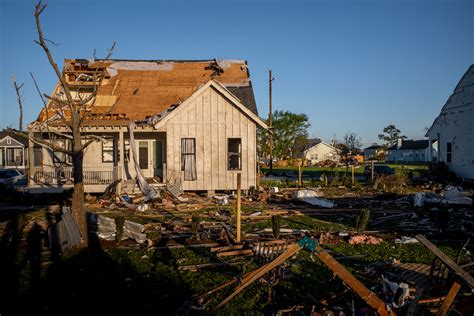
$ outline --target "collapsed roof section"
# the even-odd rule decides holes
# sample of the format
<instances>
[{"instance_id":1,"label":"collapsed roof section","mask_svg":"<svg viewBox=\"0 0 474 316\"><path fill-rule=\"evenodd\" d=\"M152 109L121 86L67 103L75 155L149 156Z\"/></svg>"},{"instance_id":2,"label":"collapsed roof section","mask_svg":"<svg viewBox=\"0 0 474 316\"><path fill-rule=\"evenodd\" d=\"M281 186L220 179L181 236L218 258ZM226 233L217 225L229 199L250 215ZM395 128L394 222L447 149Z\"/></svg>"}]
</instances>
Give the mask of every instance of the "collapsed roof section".
<instances>
[{"instance_id":1,"label":"collapsed roof section","mask_svg":"<svg viewBox=\"0 0 474 316\"><path fill-rule=\"evenodd\" d=\"M109 125L127 125L129 121L143 120L164 112L175 107L183 102L202 86L211 80L217 81L223 86L254 114L258 115L247 63L242 60L204 60L192 61L166 60L101 60L65 59L63 71L74 98L79 92L83 94L92 93L94 86L99 87L95 98L85 111L86 117L85 124ZM50 100L47 112L43 109L38 118L37 122L53 121L59 117L68 117L68 110ZM59 84L53 93L55 98L64 98L64 94Z\"/></svg>"}]
</instances>

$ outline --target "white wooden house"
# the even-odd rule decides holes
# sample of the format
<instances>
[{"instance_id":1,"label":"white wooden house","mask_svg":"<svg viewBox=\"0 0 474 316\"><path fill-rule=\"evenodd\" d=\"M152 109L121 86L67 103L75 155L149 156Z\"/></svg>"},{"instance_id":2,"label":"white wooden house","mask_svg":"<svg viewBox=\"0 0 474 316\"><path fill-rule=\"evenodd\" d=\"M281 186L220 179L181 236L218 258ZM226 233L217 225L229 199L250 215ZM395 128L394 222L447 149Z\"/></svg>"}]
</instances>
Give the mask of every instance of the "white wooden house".
<instances>
[{"instance_id":1,"label":"white wooden house","mask_svg":"<svg viewBox=\"0 0 474 316\"><path fill-rule=\"evenodd\" d=\"M441 161L446 163L451 171L455 172L458 177L468 179L474 180L474 65L471 65L459 82L429 129L426 135L429 139L429 161Z\"/></svg>"},{"instance_id":2,"label":"white wooden house","mask_svg":"<svg viewBox=\"0 0 474 316\"><path fill-rule=\"evenodd\" d=\"M334 161L339 161L340 159L339 150L335 147L325 142L319 142L306 150L304 154L306 159L310 165L313 165L323 161L329 160Z\"/></svg>"},{"instance_id":3,"label":"white wooden house","mask_svg":"<svg viewBox=\"0 0 474 316\"><path fill-rule=\"evenodd\" d=\"M70 86L85 89L89 86L88 74L101 68L103 75L97 96L89 108L83 127L85 137L92 134L102 137L105 141L93 143L86 149L84 159L85 192L102 192L108 184L119 179L131 179L136 177L130 146L135 146L139 168L144 177L163 183L167 181L180 181L182 189L197 191L231 190L236 188L236 174L242 173L242 189L248 189L256 184L256 128L267 128L266 123L258 116L247 64L241 60L171 61L129 61L119 60L105 61L65 60L64 73ZM72 186L72 170L70 156L51 152L48 148L36 145L29 155L40 156L41 165L31 166L30 186L58 190ZM49 137L42 122L57 114L57 107L50 101L47 111L42 111L37 120L29 125L29 131L37 136ZM130 122L135 122L134 135L135 143L130 141L129 126ZM62 146L68 147L70 142L66 137L55 140ZM61 90L58 85L52 95L61 96ZM61 129L60 119L55 125Z\"/></svg>"},{"instance_id":4,"label":"white wooden house","mask_svg":"<svg viewBox=\"0 0 474 316\"><path fill-rule=\"evenodd\" d=\"M27 165L27 151L28 141L23 137L18 136L11 132L5 130L0 132L0 168L14 168L16 169L25 170Z\"/></svg>"},{"instance_id":5,"label":"white wooden house","mask_svg":"<svg viewBox=\"0 0 474 316\"><path fill-rule=\"evenodd\" d=\"M386 149L385 154L385 162L402 163L426 163L428 158L429 144L428 140L408 140L398 139L396 143Z\"/></svg>"}]
</instances>

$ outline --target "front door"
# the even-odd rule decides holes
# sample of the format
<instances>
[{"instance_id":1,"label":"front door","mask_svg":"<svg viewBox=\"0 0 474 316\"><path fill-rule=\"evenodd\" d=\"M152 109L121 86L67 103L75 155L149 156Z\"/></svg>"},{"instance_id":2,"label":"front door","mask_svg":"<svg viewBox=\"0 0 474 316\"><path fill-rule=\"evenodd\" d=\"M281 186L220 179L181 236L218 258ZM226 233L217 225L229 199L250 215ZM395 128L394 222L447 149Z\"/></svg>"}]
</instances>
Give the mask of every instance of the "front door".
<instances>
[{"instance_id":1,"label":"front door","mask_svg":"<svg viewBox=\"0 0 474 316\"><path fill-rule=\"evenodd\" d=\"M164 150L163 145L163 141L159 140L139 140L137 143L138 163L144 177L150 178L156 176L163 177L163 156Z\"/></svg>"}]
</instances>

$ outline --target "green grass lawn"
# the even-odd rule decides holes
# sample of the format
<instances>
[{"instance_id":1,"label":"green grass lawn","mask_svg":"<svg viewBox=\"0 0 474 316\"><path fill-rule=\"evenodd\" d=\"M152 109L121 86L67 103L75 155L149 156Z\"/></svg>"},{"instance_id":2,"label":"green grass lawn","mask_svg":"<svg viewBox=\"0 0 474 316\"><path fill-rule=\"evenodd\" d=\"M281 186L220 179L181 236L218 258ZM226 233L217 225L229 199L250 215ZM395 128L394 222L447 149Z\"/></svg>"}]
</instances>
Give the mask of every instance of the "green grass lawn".
<instances>
[{"instance_id":1,"label":"green grass lawn","mask_svg":"<svg viewBox=\"0 0 474 316\"><path fill-rule=\"evenodd\" d=\"M384 164L394 169L396 173L408 172L408 169L412 171L414 175L420 175L428 171L428 165L418 165L396 164ZM328 168L330 167L304 167L303 171L303 175L307 175L310 176L315 175L319 175L323 173L339 173L343 174L347 172L346 168L344 167ZM278 175L290 172L291 173L298 174L298 166L289 166L287 167L274 167L273 170L274 174ZM364 170L365 165L361 165L357 167L356 166L355 171L356 175L362 175ZM261 169L264 174L269 173L269 167L266 167ZM349 166L348 172L351 173L351 169Z\"/></svg>"}]
</instances>

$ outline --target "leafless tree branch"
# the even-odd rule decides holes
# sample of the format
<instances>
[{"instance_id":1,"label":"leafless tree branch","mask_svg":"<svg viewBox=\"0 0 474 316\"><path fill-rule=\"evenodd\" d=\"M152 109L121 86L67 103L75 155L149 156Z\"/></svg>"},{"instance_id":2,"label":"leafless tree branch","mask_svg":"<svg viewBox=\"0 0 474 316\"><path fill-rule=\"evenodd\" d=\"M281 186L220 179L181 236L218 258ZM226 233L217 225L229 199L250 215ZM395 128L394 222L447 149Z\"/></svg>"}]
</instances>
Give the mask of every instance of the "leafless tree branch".
<instances>
[{"instance_id":1,"label":"leafless tree branch","mask_svg":"<svg viewBox=\"0 0 474 316\"><path fill-rule=\"evenodd\" d=\"M20 93L20 89L23 87L24 83L18 86L18 85L14 76L12 79L15 90L16 91L17 99L20 111L19 122L19 129L21 132L23 125L22 127L23 115L23 107Z\"/></svg>"}]
</instances>

